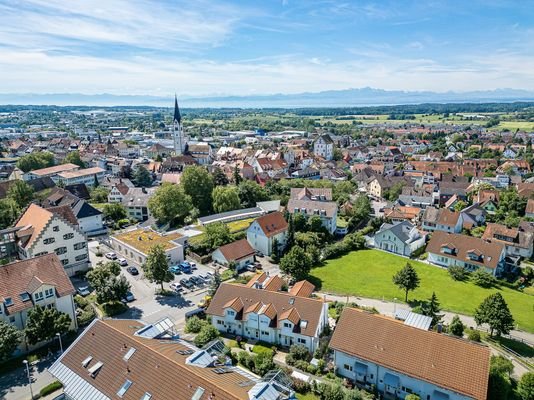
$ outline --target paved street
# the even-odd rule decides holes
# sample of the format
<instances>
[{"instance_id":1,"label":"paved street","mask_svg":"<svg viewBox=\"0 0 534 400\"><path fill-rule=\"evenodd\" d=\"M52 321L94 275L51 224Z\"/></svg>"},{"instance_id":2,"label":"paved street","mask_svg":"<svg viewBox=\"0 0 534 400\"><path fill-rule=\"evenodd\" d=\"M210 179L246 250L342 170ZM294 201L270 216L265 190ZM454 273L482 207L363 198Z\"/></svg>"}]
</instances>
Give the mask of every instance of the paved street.
<instances>
[{"instance_id":1,"label":"paved street","mask_svg":"<svg viewBox=\"0 0 534 400\"><path fill-rule=\"evenodd\" d=\"M7 400L26 400L30 399L30 391L26 369L23 365L21 367L14 370L9 373L0 376L0 398ZM40 389L54 381L56 379L47 371L48 367L52 364L55 359L55 355L52 358L42 361L30 366L30 372L32 380L32 385L33 393L37 394Z\"/></svg>"}]
</instances>

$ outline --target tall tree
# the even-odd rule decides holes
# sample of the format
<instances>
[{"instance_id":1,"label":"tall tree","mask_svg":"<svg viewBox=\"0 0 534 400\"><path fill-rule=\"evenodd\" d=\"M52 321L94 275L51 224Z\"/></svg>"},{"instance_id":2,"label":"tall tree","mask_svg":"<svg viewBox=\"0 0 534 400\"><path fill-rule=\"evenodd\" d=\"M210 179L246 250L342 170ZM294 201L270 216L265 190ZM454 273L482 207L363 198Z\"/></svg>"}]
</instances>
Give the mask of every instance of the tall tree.
<instances>
[{"instance_id":1,"label":"tall tree","mask_svg":"<svg viewBox=\"0 0 534 400\"><path fill-rule=\"evenodd\" d=\"M487 297L479 306L475 311L474 319L477 325L488 324L490 328L490 336L493 337L494 333L498 336L509 333L514 327L514 319L505 301L500 292L497 292Z\"/></svg>"},{"instance_id":2,"label":"tall tree","mask_svg":"<svg viewBox=\"0 0 534 400\"><path fill-rule=\"evenodd\" d=\"M169 269L167 258L163 246L159 245L155 245L150 249L145 263L143 266L144 273L146 278L151 282L161 285L161 289L163 292L163 283L172 281L174 279L174 275Z\"/></svg>"},{"instance_id":3,"label":"tall tree","mask_svg":"<svg viewBox=\"0 0 534 400\"><path fill-rule=\"evenodd\" d=\"M0 361L2 361L9 358L17 348L21 340L21 332L14 326L3 321L0 321Z\"/></svg>"},{"instance_id":4,"label":"tall tree","mask_svg":"<svg viewBox=\"0 0 534 400\"><path fill-rule=\"evenodd\" d=\"M7 197L11 199L17 203L18 207L22 209L28 205L33 199L34 189L26 182L21 180L17 180L11 184L8 190Z\"/></svg>"},{"instance_id":5,"label":"tall tree","mask_svg":"<svg viewBox=\"0 0 534 400\"><path fill-rule=\"evenodd\" d=\"M148 206L151 213L159 222L174 224L183 222L185 218L189 215L193 208L191 197L186 194L181 186L169 183L165 183L157 189L153 196L149 199Z\"/></svg>"},{"instance_id":6,"label":"tall tree","mask_svg":"<svg viewBox=\"0 0 534 400\"><path fill-rule=\"evenodd\" d=\"M405 267L404 267L393 276L393 283L399 287L400 289L405 291L405 301L408 302L408 292L414 290L419 286L420 280L418 276L416 271L410 263L406 263Z\"/></svg>"},{"instance_id":7,"label":"tall tree","mask_svg":"<svg viewBox=\"0 0 534 400\"><path fill-rule=\"evenodd\" d=\"M431 326L433 327L441 321L444 315L438 313L442 310L440 308L440 304L434 291L431 297L427 303L422 307L423 315L427 316L432 318Z\"/></svg>"},{"instance_id":8,"label":"tall tree","mask_svg":"<svg viewBox=\"0 0 534 400\"><path fill-rule=\"evenodd\" d=\"M147 187L151 186L152 182L152 177L149 171L143 166L139 164L136 168L133 175L133 179L136 185L140 187Z\"/></svg>"},{"instance_id":9,"label":"tall tree","mask_svg":"<svg viewBox=\"0 0 534 400\"><path fill-rule=\"evenodd\" d=\"M186 194L190 196L194 205L198 208L201 217L210 213L212 209L212 202L211 195L214 185L213 178L204 167L198 166L192 166L186 168L182 174L181 183Z\"/></svg>"},{"instance_id":10,"label":"tall tree","mask_svg":"<svg viewBox=\"0 0 534 400\"><path fill-rule=\"evenodd\" d=\"M87 280L95 290L98 302L102 304L108 302L119 301L124 298L131 286L124 276L120 276L120 265L116 262L109 262L105 264L101 263L95 268L88 272L87 276Z\"/></svg>"},{"instance_id":11,"label":"tall tree","mask_svg":"<svg viewBox=\"0 0 534 400\"><path fill-rule=\"evenodd\" d=\"M212 197L213 207L214 211L218 213L235 210L240 208L240 200L238 194L237 188L234 186L216 186L212 192Z\"/></svg>"},{"instance_id":12,"label":"tall tree","mask_svg":"<svg viewBox=\"0 0 534 400\"><path fill-rule=\"evenodd\" d=\"M226 175L220 167L216 167L213 172L214 185L217 186L224 186L228 185L229 181L228 177Z\"/></svg>"},{"instance_id":13,"label":"tall tree","mask_svg":"<svg viewBox=\"0 0 534 400\"><path fill-rule=\"evenodd\" d=\"M238 186L242 181L243 180L240 173L238 166L236 165L233 172L233 180L235 185Z\"/></svg>"},{"instance_id":14,"label":"tall tree","mask_svg":"<svg viewBox=\"0 0 534 400\"><path fill-rule=\"evenodd\" d=\"M110 219L116 222L127 217L127 215L128 215L126 210L122 204L118 203L107 203L109 204L105 204L102 210L103 214L106 219Z\"/></svg>"},{"instance_id":15,"label":"tall tree","mask_svg":"<svg viewBox=\"0 0 534 400\"><path fill-rule=\"evenodd\" d=\"M29 344L33 345L43 341L48 341L55 337L57 333L63 334L68 331L72 322L70 316L65 313L60 312L54 308L45 308L37 305L28 312L26 324L25 333L26 338Z\"/></svg>"},{"instance_id":16,"label":"tall tree","mask_svg":"<svg viewBox=\"0 0 534 400\"><path fill-rule=\"evenodd\" d=\"M242 207L245 208L255 207L257 202L261 201L265 201L269 199L269 197L265 189L255 182L248 180L246 180L241 182L238 186L238 192Z\"/></svg>"},{"instance_id":17,"label":"tall tree","mask_svg":"<svg viewBox=\"0 0 534 400\"><path fill-rule=\"evenodd\" d=\"M0 229L4 229L12 225L17 218L19 214L20 210L17 203L12 199L6 198L0 200Z\"/></svg>"},{"instance_id":18,"label":"tall tree","mask_svg":"<svg viewBox=\"0 0 534 400\"><path fill-rule=\"evenodd\" d=\"M54 156L52 153L45 151L33 153L20 157L17 161L17 167L24 172L28 172L34 170L50 167L54 165Z\"/></svg>"},{"instance_id":19,"label":"tall tree","mask_svg":"<svg viewBox=\"0 0 534 400\"><path fill-rule=\"evenodd\" d=\"M312 262L305 250L300 247L295 245L284 255L280 261L280 270L284 273L292 276L295 280L299 281L307 278L312 266Z\"/></svg>"},{"instance_id":20,"label":"tall tree","mask_svg":"<svg viewBox=\"0 0 534 400\"><path fill-rule=\"evenodd\" d=\"M214 273L213 278L211 282L208 290L208 294L211 296L215 296L214 295L222 282L220 273L219 272L217 268Z\"/></svg>"},{"instance_id":21,"label":"tall tree","mask_svg":"<svg viewBox=\"0 0 534 400\"><path fill-rule=\"evenodd\" d=\"M64 160L64 163L71 163L77 165L81 168L85 168L85 164L81 158L78 150L74 150L76 151L69 152L66 156Z\"/></svg>"}]
</instances>

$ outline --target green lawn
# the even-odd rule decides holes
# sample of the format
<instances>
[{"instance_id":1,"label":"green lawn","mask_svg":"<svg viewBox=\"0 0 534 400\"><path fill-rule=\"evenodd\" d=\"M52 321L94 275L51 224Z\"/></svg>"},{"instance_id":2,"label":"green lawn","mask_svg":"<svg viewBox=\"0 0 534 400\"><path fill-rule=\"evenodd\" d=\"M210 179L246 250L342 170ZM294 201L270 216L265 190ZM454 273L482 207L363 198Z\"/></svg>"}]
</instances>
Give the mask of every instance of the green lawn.
<instances>
[{"instance_id":1,"label":"green lawn","mask_svg":"<svg viewBox=\"0 0 534 400\"><path fill-rule=\"evenodd\" d=\"M404 301L404 293L392 283L392 275L407 263L407 259L391 254L376 250L363 250L351 253L341 258L327 261L325 266L313 269L311 273L311 281L323 291L343 295L352 295L373 298L383 298L390 300L396 298L400 301ZM428 299L434 290L443 309L468 315L473 315L475 308L488 296L495 291L500 290L520 328L530 332L534 332L534 296L511 289L507 287L486 289L477 286L470 282L459 282L453 280L445 269L410 260L411 264L415 267L421 280L420 287L413 292L409 292L409 301Z\"/></svg>"}]
</instances>

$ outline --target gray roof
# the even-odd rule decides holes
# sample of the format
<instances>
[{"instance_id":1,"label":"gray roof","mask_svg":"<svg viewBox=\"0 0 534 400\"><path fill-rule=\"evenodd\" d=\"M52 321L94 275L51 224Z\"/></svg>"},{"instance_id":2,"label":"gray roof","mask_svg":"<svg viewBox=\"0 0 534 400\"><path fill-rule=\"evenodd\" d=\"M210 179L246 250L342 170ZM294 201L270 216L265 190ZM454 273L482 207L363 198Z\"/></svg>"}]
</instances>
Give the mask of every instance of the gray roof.
<instances>
[{"instance_id":1,"label":"gray roof","mask_svg":"<svg viewBox=\"0 0 534 400\"><path fill-rule=\"evenodd\" d=\"M410 241L409 233L415 226L408 221L404 221L394 224L384 223L381 227L379 231L380 232L388 230L398 237L402 242L406 243Z\"/></svg>"},{"instance_id":2,"label":"gray roof","mask_svg":"<svg viewBox=\"0 0 534 400\"><path fill-rule=\"evenodd\" d=\"M211 216L200 217L199 220L201 224L207 224L219 221L223 222L227 219L231 218L234 220L235 217L242 216L243 219L251 217L260 216L263 212L262 208L258 207L254 207L252 208L242 209L230 211L222 213L210 215Z\"/></svg>"},{"instance_id":3,"label":"gray roof","mask_svg":"<svg viewBox=\"0 0 534 400\"><path fill-rule=\"evenodd\" d=\"M148 201L154 192L154 189L136 188L130 188L127 193L123 198L122 203L125 207L140 206L145 207L148 205Z\"/></svg>"},{"instance_id":4,"label":"gray roof","mask_svg":"<svg viewBox=\"0 0 534 400\"><path fill-rule=\"evenodd\" d=\"M311 216L316 215L320 216L320 212L324 210L327 217L332 218L337 211L337 206L336 202L328 201L302 200L290 199L288 203L287 208L290 213L294 213L298 208L299 213L302 209L306 209L306 214ZM316 209L319 214L315 213Z\"/></svg>"}]
</instances>

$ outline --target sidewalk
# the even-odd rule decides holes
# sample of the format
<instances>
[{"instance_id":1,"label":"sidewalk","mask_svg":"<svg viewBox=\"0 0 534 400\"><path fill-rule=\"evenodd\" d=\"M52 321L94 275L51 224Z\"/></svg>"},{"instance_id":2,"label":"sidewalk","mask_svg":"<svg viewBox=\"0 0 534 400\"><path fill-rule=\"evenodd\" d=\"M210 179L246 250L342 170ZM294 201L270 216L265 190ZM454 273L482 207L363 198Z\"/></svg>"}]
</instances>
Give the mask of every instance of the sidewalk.
<instances>
[{"instance_id":1,"label":"sidewalk","mask_svg":"<svg viewBox=\"0 0 534 400\"><path fill-rule=\"evenodd\" d=\"M351 296L341 296L318 292L317 294L320 296L326 295L327 300L343 302L355 302L360 306L373 307L377 309L381 314L389 316L394 316L396 309L406 309L410 310L412 308L407 304L402 302L398 303L382 300ZM450 323L454 315L458 315L462 321L466 326L475 328L477 325L473 317L446 311L441 311L444 315L443 320L446 323ZM534 334L523 331L513 330L510 334L511 338L528 344L534 347ZM479 330L487 330L482 327L478 327Z\"/></svg>"}]
</instances>

